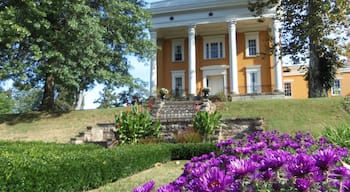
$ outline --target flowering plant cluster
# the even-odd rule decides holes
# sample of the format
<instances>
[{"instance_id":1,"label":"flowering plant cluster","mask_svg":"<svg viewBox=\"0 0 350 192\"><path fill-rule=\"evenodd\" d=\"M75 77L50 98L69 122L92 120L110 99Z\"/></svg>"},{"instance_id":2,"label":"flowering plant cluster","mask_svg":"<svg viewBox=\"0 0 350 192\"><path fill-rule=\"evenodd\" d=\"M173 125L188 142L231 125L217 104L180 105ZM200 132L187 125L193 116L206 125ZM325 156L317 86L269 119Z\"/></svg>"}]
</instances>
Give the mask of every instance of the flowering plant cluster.
<instances>
[{"instance_id":1,"label":"flowering plant cluster","mask_svg":"<svg viewBox=\"0 0 350 192\"><path fill-rule=\"evenodd\" d=\"M241 140L228 140L217 145L220 149L220 153L212 153L193 158L190 162L186 163L183 174L174 181L159 188L157 192L179 192L188 191L192 192L196 191L211 192L242 191L298 191L302 192L317 191L350 191L350 172L349 165L343 162L348 153L348 149L335 146L323 138L316 140L311 137L309 133L298 133L293 137L287 134L280 134L276 131L270 132L256 132ZM153 190L154 185L154 181L150 181L142 186L135 188L133 192L149 192Z\"/></svg>"},{"instance_id":2,"label":"flowering plant cluster","mask_svg":"<svg viewBox=\"0 0 350 192\"><path fill-rule=\"evenodd\" d=\"M163 95L167 95L169 91L165 88L161 88L159 91L160 94Z\"/></svg>"},{"instance_id":3,"label":"flowering plant cluster","mask_svg":"<svg viewBox=\"0 0 350 192\"><path fill-rule=\"evenodd\" d=\"M206 93L210 92L211 88L209 87L204 87L203 89L202 87L202 92Z\"/></svg>"}]
</instances>

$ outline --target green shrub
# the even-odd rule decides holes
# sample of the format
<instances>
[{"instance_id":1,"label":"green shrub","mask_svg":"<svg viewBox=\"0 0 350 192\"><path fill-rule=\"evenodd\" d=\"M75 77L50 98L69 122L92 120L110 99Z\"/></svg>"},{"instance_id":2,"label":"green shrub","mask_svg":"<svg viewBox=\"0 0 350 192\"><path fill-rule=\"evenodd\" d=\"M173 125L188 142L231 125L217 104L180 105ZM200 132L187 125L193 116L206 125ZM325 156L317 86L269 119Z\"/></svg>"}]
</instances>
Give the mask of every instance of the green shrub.
<instances>
[{"instance_id":1,"label":"green shrub","mask_svg":"<svg viewBox=\"0 0 350 192\"><path fill-rule=\"evenodd\" d=\"M133 105L130 111L124 111L119 114L121 115L116 115L117 135L119 141L123 144L128 144L139 143L141 138L154 137L158 137L160 130L160 124L159 120L153 122L151 116L147 110L143 109L141 105Z\"/></svg>"},{"instance_id":2,"label":"green shrub","mask_svg":"<svg viewBox=\"0 0 350 192\"><path fill-rule=\"evenodd\" d=\"M331 142L337 145L348 148L350 149L350 126L346 124L342 124L334 128L327 127L322 135L326 138Z\"/></svg>"},{"instance_id":3,"label":"green shrub","mask_svg":"<svg viewBox=\"0 0 350 192\"><path fill-rule=\"evenodd\" d=\"M171 156L173 160L189 160L193 157L196 156L200 156L214 151L218 151L218 149L214 143L180 143L178 144L174 144L171 148Z\"/></svg>"},{"instance_id":4,"label":"green shrub","mask_svg":"<svg viewBox=\"0 0 350 192\"><path fill-rule=\"evenodd\" d=\"M29 192L33 191L37 192L46 191L84 191L104 185L107 183L126 177L151 167L158 162L166 162L172 159L190 159L194 156L198 156L216 150L215 143L204 143L196 144L192 143L180 144L167 144L163 143L159 144L135 145L123 145L113 148L108 149L102 148L96 145L83 145L61 144L37 142L0 142L0 192L4 191Z\"/></svg>"},{"instance_id":5,"label":"green shrub","mask_svg":"<svg viewBox=\"0 0 350 192\"><path fill-rule=\"evenodd\" d=\"M220 119L223 116L216 111L212 113L207 112L203 111L199 111L201 112L197 112L193 120L193 126L195 129L195 131L197 131L202 135L203 139L203 141L208 141L209 136L212 135L215 129L220 127L221 123Z\"/></svg>"}]
</instances>

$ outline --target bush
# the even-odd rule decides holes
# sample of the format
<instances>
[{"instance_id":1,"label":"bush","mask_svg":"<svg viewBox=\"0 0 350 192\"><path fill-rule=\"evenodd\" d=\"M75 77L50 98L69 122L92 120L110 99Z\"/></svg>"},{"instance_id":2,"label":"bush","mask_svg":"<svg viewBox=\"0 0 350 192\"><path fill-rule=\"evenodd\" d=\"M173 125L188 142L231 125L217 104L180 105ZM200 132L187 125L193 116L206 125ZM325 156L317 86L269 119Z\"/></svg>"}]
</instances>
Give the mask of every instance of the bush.
<instances>
[{"instance_id":1,"label":"bush","mask_svg":"<svg viewBox=\"0 0 350 192\"><path fill-rule=\"evenodd\" d=\"M178 143L180 144L176 144L171 147L171 154L172 160L188 160L196 156L201 156L201 155L209 153L213 151L217 151L216 145L213 143Z\"/></svg>"},{"instance_id":2,"label":"bush","mask_svg":"<svg viewBox=\"0 0 350 192\"><path fill-rule=\"evenodd\" d=\"M121 115L116 115L117 135L119 141L123 144L130 144L139 143L141 138L157 137L159 136L160 128L160 124L159 120L153 122L151 116L147 110L143 109L141 105L132 105L130 111L124 111L119 114Z\"/></svg>"},{"instance_id":3,"label":"bush","mask_svg":"<svg viewBox=\"0 0 350 192\"><path fill-rule=\"evenodd\" d=\"M324 133L323 134L329 141L335 144L340 146L349 148L350 150L350 126L345 124L342 124L337 127L333 128L329 128L329 127L326 128Z\"/></svg>"},{"instance_id":4,"label":"bush","mask_svg":"<svg viewBox=\"0 0 350 192\"><path fill-rule=\"evenodd\" d=\"M195 155L199 155L210 152L215 148L215 144L167 144L163 143L159 144L135 145L123 145L113 148L108 149L102 148L96 145L83 145L61 144L34 142L0 142L0 191L4 191L29 192L33 191L37 192L46 191L84 191L101 186L105 184L131 175L151 167L158 162L165 162L174 159L189 159Z\"/></svg>"},{"instance_id":5,"label":"bush","mask_svg":"<svg viewBox=\"0 0 350 192\"><path fill-rule=\"evenodd\" d=\"M193 120L193 126L195 130L196 131L197 131L202 135L203 141L208 141L210 135L212 135L215 129L220 127L221 123L220 119L223 116L216 111L212 113L207 112L203 111L199 111L201 112L197 112Z\"/></svg>"}]
</instances>

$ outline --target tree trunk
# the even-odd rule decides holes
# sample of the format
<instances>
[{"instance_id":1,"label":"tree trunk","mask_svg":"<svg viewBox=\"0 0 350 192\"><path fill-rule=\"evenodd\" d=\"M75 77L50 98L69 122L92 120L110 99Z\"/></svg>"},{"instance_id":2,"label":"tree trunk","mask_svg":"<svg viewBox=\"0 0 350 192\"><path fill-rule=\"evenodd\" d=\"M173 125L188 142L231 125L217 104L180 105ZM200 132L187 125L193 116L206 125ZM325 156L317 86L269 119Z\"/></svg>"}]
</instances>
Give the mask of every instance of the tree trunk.
<instances>
[{"instance_id":1,"label":"tree trunk","mask_svg":"<svg viewBox=\"0 0 350 192\"><path fill-rule=\"evenodd\" d=\"M310 43L310 56L308 76L308 96L309 98L326 97L328 96L327 89L323 84L322 80L320 77L320 64L317 52L316 43Z\"/></svg>"},{"instance_id":2,"label":"tree trunk","mask_svg":"<svg viewBox=\"0 0 350 192\"><path fill-rule=\"evenodd\" d=\"M46 76L44 91L44 93L42 101L41 108L40 106L41 111L53 111L55 106L54 97L54 89L55 85L54 78L53 74L49 73L47 73Z\"/></svg>"},{"instance_id":3,"label":"tree trunk","mask_svg":"<svg viewBox=\"0 0 350 192\"><path fill-rule=\"evenodd\" d=\"M83 90L81 90L77 92L76 95L75 99L74 108L75 110L79 110L83 109L83 103L84 99Z\"/></svg>"},{"instance_id":4,"label":"tree trunk","mask_svg":"<svg viewBox=\"0 0 350 192\"><path fill-rule=\"evenodd\" d=\"M320 63L318 54L319 48L319 34L315 34L311 33L309 36L309 44L310 56L309 60L308 81L308 98L326 97L328 96L327 89L324 85L321 78L320 77L321 73L320 72ZM308 5L309 7L309 14L312 15L317 11L313 0L310 0ZM309 21L309 23L314 23L311 21Z\"/></svg>"}]
</instances>

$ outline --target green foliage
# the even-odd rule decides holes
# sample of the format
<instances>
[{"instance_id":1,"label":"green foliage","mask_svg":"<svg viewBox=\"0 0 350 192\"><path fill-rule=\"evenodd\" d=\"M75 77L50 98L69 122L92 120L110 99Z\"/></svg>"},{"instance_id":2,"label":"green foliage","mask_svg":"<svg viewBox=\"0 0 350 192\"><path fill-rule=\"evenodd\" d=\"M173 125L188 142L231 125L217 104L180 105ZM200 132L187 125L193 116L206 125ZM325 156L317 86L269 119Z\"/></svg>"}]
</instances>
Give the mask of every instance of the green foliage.
<instances>
[{"instance_id":1,"label":"green foliage","mask_svg":"<svg viewBox=\"0 0 350 192\"><path fill-rule=\"evenodd\" d=\"M162 162L166 162L172 159L190 159L194 156L199 156L217 150L215 143L189 144L164 144L130 145L124 145L109 149L102 148L96 145L82 145L60 144L36 142L0 142L0 191L34 192L49 191L84 191L104 185L109 182L124 178L143 170L152 167L155 163Z\"/></svg>"},{"instance_id":2,"label":"green foliage","mask_svg":"<svg viewBox=\"0 0 350 192\"><path fill-rule=\"evenodd\" d=\"M14 105L14 101L9 96L6 92L0 91L0 114L8 114L13 112Z\"/></svg>"},{"instance_id":3,"label":"green foliage","mask_svg":"<svg viewBox=\"0 0 350 192\"><path fill-rule=\"evenodd\" d=\"M268 8L277 7L277 12L276 17L281 20L282 24L281 34L282 38L282 54L290 56L293 61L297 64L308 60L309 64L307 68L306 78L309 84L309 97L322 97L327 96L327 91L333 83L335 72L342 65L344 61L340 60L339 54L344 52L347 40L349 36L349 26L348 17L350 13L350 5L348 0L310 1L298 0L293 1L285 0L251 0L249 3L249 10L253 12L253 15L263 19L264 13Z\"/></svg>"},{"instance_id":4,"label":"green foliage","mask_svg":"<svg viewBox=\"0 0 350 192\"><path fill-rule=\"evenodd\" d=\"M337 145L348 148L350 149L350 126L347 124L343 124L336 127L327 127L324 132L323 135L325 137L331 142Z\"/></svg>"},{"instance_id":5,"label":"green foliage","mask_svg":"<svg viewBox=\"0 0 350 192\"><path fill-rule=\"evenodd\" d=\"M127 0L117 1L110 0L98 1L66 1L62 0L48 1L24 0L22 1L5 1L0 3L0 23L2 30L0 30L0 79L5 80L10 79L14 80L14 85L23 89L36 86L45 90L41 109L52 110L54 106L54 99L60 90L59 87L65 87L72 97L83 90L87 90L93 87L96 82L116 86L128 85L135 83L128 71L130 67L127 59L127 55L134 55L142 59L148 58L155 49L148 37L147 30L150 26L150 15L144 7L144 1L131 1ZM65 97L67 101L71 101L70 97Z\"/></svg>"},{"instance_id":6,"label":"green foliage","mask_svg":"<svg viewBox=\"0 0 350 192\"><path fill-rule=\"evenodd\" d=\"M153 121L149 112L140 105L132 105L130 110L121 112L120 114L115 116L116 120L117 130L117 136L119 140L123 144L132 144L139 143L141 138L154 137L158 137L160 130L160 124L159 120Z\"/></svg>"},{"instance_id":7,"label":"green foliage","mask_svg":"<svg viewBox=\"0 0 350 192\"><path fill-rule=\"evenodd\" d=\"M41 89L33 88L34 89L23 90L13 89L12 94L12 96L15 102L14 112L17 113L25 113L33 111L38 111L40 106L42 95L43 94Z\"/></svg>"},{"instance_id":8,"label":"green foliage","mask_svg":"<svg viewBox=\"0 0 350 192\"><path fill-rule=\"evenodd\" d=\"M207 154L211 152L217 152L218 150L215 143L182 143L180 144L174 144L171 148L171 154L172 160L189 160L193 157L196 156L200 156L204 154Z\"/></svg>"},{"instance_id":9,"label":"green foliage","mask_svg":"<svg viewBox=\"0 0 350 192\"><path fill-rule=\"evenodd\" d=\"M203 137L203 141L207 141L210 135L212 135L215 129L220 127L221 123L221 117L223 116L216 111L212 113L207 112L203 111L199 111L201 112L197 112L193 120L193 125L195 130L199 132Z\"/></svg>"},{"instance_id":10,"label":"green foliage","mask_svg":"<svg viewBox=\"0 0 350 192\"><path fill-rule=\"evenodd\" d=\"M116 93L113 92L113 88L108 86L103 88L102 92L98 93L100 94L100 98L94 101L94 103L98 103L101 104L97 107L100 108L111 108L116 107L117 103L117 97Z\"/></svg>"}]
</instances>

